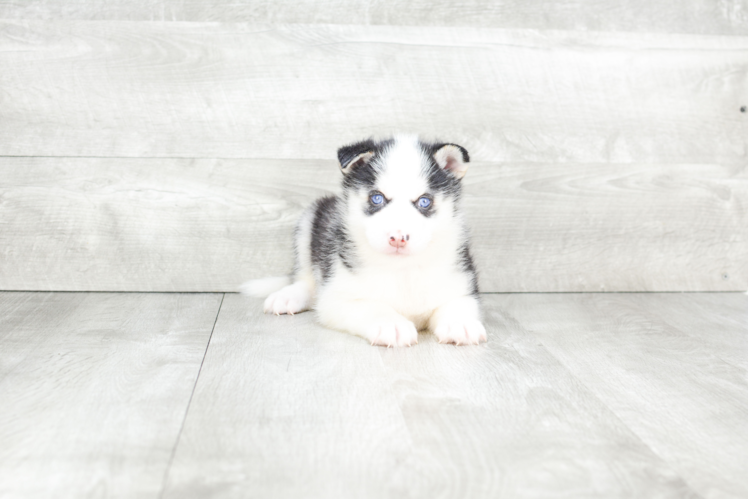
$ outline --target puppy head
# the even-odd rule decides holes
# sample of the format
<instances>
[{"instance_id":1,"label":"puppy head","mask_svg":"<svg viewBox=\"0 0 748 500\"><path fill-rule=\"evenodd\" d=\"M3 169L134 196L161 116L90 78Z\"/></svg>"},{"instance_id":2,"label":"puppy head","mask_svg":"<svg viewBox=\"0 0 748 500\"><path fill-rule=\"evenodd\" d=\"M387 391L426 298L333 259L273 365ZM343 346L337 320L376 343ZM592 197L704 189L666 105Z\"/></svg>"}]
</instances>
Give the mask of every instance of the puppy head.
<instances>
[{"instance_id":1,"label":"puppy head","mask_svg":"<svg viewBox=\"0 0 748 500\"><path fill-rule=\"evenodd\" d=\"M348 230L359 244L364 243L377 253L401 256L413 255L424 251L439 236L455 238L459 236L448 234L455 224L450 224L456 214L456 205L460 192L460 181L467 171L469 157L466 149L454 144L426 144L411 136L400 136L381 142L368 140L340 148L338 156L344 177L343 183L348 210Z\"/></svg>"}]
</instances>

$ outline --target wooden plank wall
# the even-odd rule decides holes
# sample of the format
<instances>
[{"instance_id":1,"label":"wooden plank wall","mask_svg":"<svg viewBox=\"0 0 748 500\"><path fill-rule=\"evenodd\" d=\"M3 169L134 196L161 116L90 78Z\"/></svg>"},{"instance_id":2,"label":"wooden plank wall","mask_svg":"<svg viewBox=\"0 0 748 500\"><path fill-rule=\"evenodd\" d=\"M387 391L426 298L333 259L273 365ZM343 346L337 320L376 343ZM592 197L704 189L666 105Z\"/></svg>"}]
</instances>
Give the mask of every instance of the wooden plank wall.
<instances>
[{"instance_id":1,"label":"wooden plank wall","mask_svg":"<svg viewBox=\"0 0 748 500\"><path fill-rule=\"evenodd\" d=\"M628 0L624 2L613 0L538 0L531 2L520 0L468 0L435 2L427 0L398 1L388 0L212 0L108 0L105 9L95 0L1 0L0 5L0 18L32 20L84 20L230 22L419 26L456 26L502 28L524 28L544 30L618 31L728 35L745 35L748 30L748 0Z\"/></svg>"},{"instance_id":2,"label":"wooden plank wall","mask_svg":"<svg viewBox=\"0 0 748 500\"><path fill-rule=\"evenodd\" d=\"M470 0L438 6L424 2L278 2L118 1L108 3L0 0L0 290L231 291L244 280L290 270L290 232L296 216L312 198L336 188L335 150L341 144L368 136L409 130L463 144L475 161L466 179L467 203L483 291L648 291L745 290L748 286L748 62L748 1L566 2L523 3Z\"/></svg>"}]
</instances>

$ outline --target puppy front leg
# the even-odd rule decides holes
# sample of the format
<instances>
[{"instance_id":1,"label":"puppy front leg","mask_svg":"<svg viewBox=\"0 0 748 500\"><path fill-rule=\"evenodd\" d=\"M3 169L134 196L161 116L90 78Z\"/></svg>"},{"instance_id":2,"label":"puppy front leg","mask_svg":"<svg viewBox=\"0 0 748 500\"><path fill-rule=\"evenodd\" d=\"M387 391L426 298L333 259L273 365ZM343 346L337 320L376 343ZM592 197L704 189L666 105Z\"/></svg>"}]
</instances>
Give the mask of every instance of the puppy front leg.
<instances>
[{"instance_id":1,"label":"puppy front leg","mask_svg":"<svg viewBox=\"0 0 748 500\"><path fill-rule=\"evenodd\" d=\"M320 322L330 328L345 331L364 338L374 345L393 347L411 346L417 342L418 331L413 323L386 304L367 300L320 300L316 308Z\"/></svg>"},{"instance_id":2,"label":"puppy front leg","mask_svg":"<svg viewBox=\"0 0 748 500\"><path fill-rule=\"evenodd\" d=\"M480 320L480 311L478 299L473 296L463 296L450 301L436 309L429 320L429 329L437 336L439 343L453 343L457 345L466 344L476 344L487 341L486 330Z\"/></svg>"},{"instance_id":3,"label":"puppy front leg","mask_svg":"<svg viewBox=\"0 0 748 500\"><path fill-rule=\"evenodd\" d=\"M283 314L293 315L293 314L307 310L311 304L313 296L313 283L308 280L299 280L285 287L280 290L269 295L264 302L264 312L278 315Z\"/></svg>"}]
</instances>

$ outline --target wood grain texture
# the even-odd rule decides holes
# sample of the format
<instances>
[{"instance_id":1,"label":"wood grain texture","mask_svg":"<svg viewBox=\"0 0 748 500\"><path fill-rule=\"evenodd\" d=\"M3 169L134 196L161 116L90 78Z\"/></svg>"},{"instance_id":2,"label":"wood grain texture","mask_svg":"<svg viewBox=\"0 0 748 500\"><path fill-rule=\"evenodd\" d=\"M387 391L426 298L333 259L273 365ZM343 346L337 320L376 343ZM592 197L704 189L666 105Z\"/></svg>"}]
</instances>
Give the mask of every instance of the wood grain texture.
<instances>
[{"instance_id":1,"label":"wood grain texture","mask_svg":"<svg viewBox=\"0 0 748 500\"><path fill-rule=\"evenodd\" d=\"M284 23L309 23L424 26L467 26L478 27L618 31L747 35L748 31L748 2L744 0L715 1L711 0L659 0L655 2L644 0L629 0L625 2L590 0L561 1L553 0L526 2L519 0L490 1L486 0L461 0L457 2L358 0L339 2L322 2L311 0L240 1L160 0L110 0L103 6L94 0L0 0L0 18L13 19L59 20L197 21Z\"/></svg>"},{"instance_id":2,"label":"wood grain texture","mask_svg":"<svg viewBox=\"0 0 748 500\"><path fill-rule=\"evenodd\" d=\"M292 227L306 204L333 186L340 173L332 162L241 161L229 160L1 158L0 218L3 229L0 233L0 289L167 291L234 291L245 280L253 277L290 274L292 263Z\"/></svg>"},{"instance_id":3,"label":"wood grain texture","mask_svg":"<svg viewBox=\"0 0 748 500\"><path fill-rule=\"evenodd\" d=\"M330 159L341 144L368 136L409 130L463 144L477 161L699 163L745 165L748 115L738 110L748 103L748 36L714 36L515 30L464 27L285 25L104 21L2 21L0 29L0 93L0 155L55 156L291 158Z\"/></svg>"},{"instance_id":4,"label":"wood grain texture","mask_svg":"<svg viewBox=\"0 0 748 500\"><path fill-rule=\"evenodd\" d=\"M0 472L0 497L154 497L158 496L219 307L221 294L96 294L0 293Z\"/></svg>"},{"instance_id":5,"label":"wood grain texture","mask_svg":"<svg viewBox=\"0 0 748 500\"><path fill-rule=\"evenodd\" d=\"M716 294L658 295L656 300L651 300L647 294L631 296L630 302L632 307L648 311L665 327L679 331L693 342L704 346L721 360L743 370L748 370L748 307L746 307L746 297L739 294ZM689 310L689 314L674 314L678 307Z\"/></svg>"},{"instance_id":6,"label":"wood grain texture","mask_svg":"<svg viewBox=\"0 0 748 500\"><path fill-rule=\"evenodd\" d=\"M748 213L744 202L748 197L748 168L705 165L524 165L477 166L467 174L465 203L474 234L475 249L484 291L665 291L748 290Z\"/></svg>"},{"instance_id":7,"label":"wood grain texture","mask_svg":"<svg viewBox=\"0 0 748 500\"><path fill-rule=\"evenodd\" d=\"M389 350L372 347L359 338L317 327L309 314L280 318L261 314L260 302L228 293L224 301L167 482L165 497L477 497L604 496L627 497L694 496L692 489L629 430L532 337L509 327L500 315L487 311L487 326L491 336L488 345L465 347L439 345L428 335L420 335L419 345L410 349Z\"/></svg>"},{"instance_id":8,"label":"wood grain texture","mask_svg":"<svg viewBox=\"0 0 748 500\"><path fill-rule=\"evenodd\" d=\"M0 158L0 290L233 291L246 279L289 274L292 267L292 230L299 214L313 199L335 190L341 176L334 161L41 158ZM748 168L711 165L555 165L474 163L465 178L464 208L473 234L473 247L483 292L744 290L748 288Z\"/></svg>"},{"instance_id":9,"label":"wood grain texture","mask_svg":"<svg viewBox=\"0 0 748 500\"><path fill-rule=\"evenodd\" d=\"M748 476L744 473L748 459L748 383L745 376L745 360L748 353L748 296L740 294L658 296L649 294L645 296L597 294L565 295L506 295L485 297L486 306L496 308L511 328L537 339L592 392L598 397L660 457L671 463L698 495L705 497L745 497L748 493Z\"/></svg>"}]
</instances>

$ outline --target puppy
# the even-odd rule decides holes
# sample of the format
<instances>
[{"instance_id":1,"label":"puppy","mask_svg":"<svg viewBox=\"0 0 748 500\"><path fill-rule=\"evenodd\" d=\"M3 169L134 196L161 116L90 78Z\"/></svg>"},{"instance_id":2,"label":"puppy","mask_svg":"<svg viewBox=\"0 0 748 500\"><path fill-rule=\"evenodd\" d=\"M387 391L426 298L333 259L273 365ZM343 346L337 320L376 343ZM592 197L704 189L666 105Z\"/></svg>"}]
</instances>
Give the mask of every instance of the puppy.
<instances>
[{"instance_id":1,"label":"puppy","mask_svg":"<svg viewBox=\"0 0 748 500\"><path fill-rule=\"evenodd\" d=\"M257 280L243 285L243 292L256 296L273 291L264 302L265 313L292 314L314 308L322 325L361 336L375 346L410 346L417 343L418 330L429 329L441 343L476 344L487 339L481 320L476 272L469 248L468 233L460 207L461 181L468 168L469 157L466 149L454 144L426 144L411 136L398 136L379 142L368 140L342 147L338 151L342 179L342 195L319 198L301 217L295 232L296 262L292 281L288 278Z\"/></svg>"}]
</instances>

